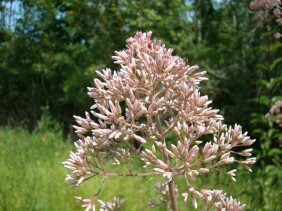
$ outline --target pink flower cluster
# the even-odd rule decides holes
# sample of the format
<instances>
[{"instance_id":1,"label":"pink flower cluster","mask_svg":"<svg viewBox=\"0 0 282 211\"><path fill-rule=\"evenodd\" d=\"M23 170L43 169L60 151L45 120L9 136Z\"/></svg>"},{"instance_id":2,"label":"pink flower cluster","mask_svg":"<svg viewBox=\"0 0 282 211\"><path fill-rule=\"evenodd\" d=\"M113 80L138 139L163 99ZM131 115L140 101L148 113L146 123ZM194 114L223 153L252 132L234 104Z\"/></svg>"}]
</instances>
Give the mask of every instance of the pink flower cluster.
<instances>
[{"instance_id":1,"label":"pink flower cluster","mask_svg":"<svg viewBox=\"0 0 282 211\"><path fill-rule=\"evenodd\" d=\"M281 0L254 0L250 3L250 7L252 10L265 9L266 9L274 7L279 6L279 3L281 6Z\"/></svg>"},{"instance_id":2,"label":"pink flower cluster","mask_svg":"<svg viewBox=\"0 0 282 211\"><path fill-rule=\"evenodd\" d=\"M137 32L135 36L127 39L127 49L116 53L113 58L121 67L119 71L112 71L108 69L97 71L98 78L94 79L94 87L89 89L89 95L95 100L89 115L88 111L85 118L74 116L78 125L74 127L80 139L75 144L77 152L72 152L68 161L63 162L64 166L73 172L65 179L73 186L77 186L95 176L101 176L105 179L110 176L152 176L161 175L165 178L166 196L171 195L171 201L167 200L175 210L176 187L174 185L174 176L182 176L186 185L186 191L182 194L185 200L189 199L197 209L197 198L203 201L209 206L214 206L218 210L241 210L244 206L232 198L226 198L222 191L197 189L192 183L202 174L206 174L211 171L218 171L225 174L235 182L236 169L226 171L221 167L236 163L242 164L247 170L251 171L249 166L255 163L256 159L250 157L252 149L247 147L255 142L246 133L242 133L242 128L238 124L231 128L222 123L223 117L218 114L218 110L212 109L208 97L200 95L199 86L200 81L208 79L204 77L205 72L198 72L198 66L190 66L188 62L173 54L173 49L167 49L161 41L151 40L151 32L145 33ZM128 172L112 173L107 170L108 161L104 158L111 159L115 165L125 164L128 168ZM133 172L129 165L137 159L144 161L144 173ZM85 201L87 207L93 207L97 198ZM173 136L174 140L167 141L168 136ZM95 195L95 197L99 195L99 190ZM99 198L99 205L103 204ZM210 141L205 139L210 136Z\"/></svg>"},{"instance_id":3,"label":"pink flower cluster","mask_svg":"<svg viewBox=\"0 0 282 211\"><path fill-rule=\"evenodd\" d=\"M266 117L271 121L275 122L280 126L278 127L282 127L282 101L277 101L270 109L269 113L266 114Z\"/></svg>"},{"instance_id":4,"label":"pink flower cluster","mask_svg":"<svg viewBox=\"0 0 282 211\"><path fill-rule=\"evenodd\" d=\"M267 20L271 18L273 15L278 25L282 25L282 12L281 10L282 4L281 0L253 0L250 4L250 8L251 10L256 11L256 16L255 14L254 19L261 20ZM275 32L273 36L277 39L280 39L282 36L282 34L279 32Z\"/></svg>"}]
</instances>

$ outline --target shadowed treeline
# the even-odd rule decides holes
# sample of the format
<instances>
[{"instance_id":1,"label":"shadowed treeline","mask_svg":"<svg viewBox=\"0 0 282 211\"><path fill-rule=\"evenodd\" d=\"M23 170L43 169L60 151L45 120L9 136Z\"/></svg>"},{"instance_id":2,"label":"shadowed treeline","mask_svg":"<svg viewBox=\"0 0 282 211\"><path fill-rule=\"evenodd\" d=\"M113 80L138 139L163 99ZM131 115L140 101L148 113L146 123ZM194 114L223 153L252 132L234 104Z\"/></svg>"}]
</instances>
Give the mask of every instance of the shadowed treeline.
<instances>
[{"instance_id":1,"label":"shadowed treeline","mask_svg":"<svg viewBox=\"0 0 282 211\"><path fill-rule=\"evenodd\" d=\"M206 70L210 79L209 83L202 87L203 92L208 93L214 103L213 105L222 109L227 121L231 123L237 122L247 127L250 119L250 112L260 109L253 106L248 100L256 95L259 90L253 82L261 76L261 72L257 70L256 65L273 55L261 56L268 43L274 43L272 37L267 40L263 40L264 30L257 22L252 21L252 15L248 7L248 1L214 1L210 0L194 1L126 1L91 1L87 0L77 1L66 0L62 1L31 1L26 0L10 1L1 1L0 59L0 124L19 125L32 129L47 106L52 116L64 124L67 131L71 123L73 114L82 114L91 102L86 94L86 87L92 85L92 80L95 76L95 70L107 67L116 68L111 59L115 50L120 50L125 43L126 38L134 35L137 30L153 31L154 37L161 39L170 47L175 48L176 53L184 58L188 58L190 63L200 65L201 70Z\"/></svg>"}]
</instances>

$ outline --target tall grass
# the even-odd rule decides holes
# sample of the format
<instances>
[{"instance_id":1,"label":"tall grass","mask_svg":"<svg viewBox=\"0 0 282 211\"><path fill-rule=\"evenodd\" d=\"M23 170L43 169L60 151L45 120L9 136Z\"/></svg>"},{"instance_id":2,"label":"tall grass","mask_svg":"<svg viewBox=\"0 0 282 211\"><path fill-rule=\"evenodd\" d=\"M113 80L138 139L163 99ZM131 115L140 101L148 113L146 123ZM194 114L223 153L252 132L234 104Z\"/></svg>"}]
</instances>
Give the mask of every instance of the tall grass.
<instances>
[{"instance_id":1,"label":"tall grass","mask_svg":"<svg viewBox=\"0 0 282 211\"><path fill-rule=\"evenodd\" d=\"M61 135L53 132L35 133L31 134L24 130L20 129L16 129L0 128L0 210L67 210L81 210L80 205L74 200L74 196L89 196L97 191L101 181L101 178L94 179L78 188L70 189L64 181L65 177L69 172L63 168L61 162L67 159L71 150L73 150L73 145L68 141L64 141ZM102 198L111 201L114 195L119 195L126 198L125 210L141 210L147 209L145 198L149 196L150 190L155 181L148 178L109 178L105 186L105 191L100 194Z\"/></svg>"},{"instance_id":2,"label":"tall grass","mask_svg":"<svg viewBox=\"0 0 282 211\"><path fill-rule=\"evenodd\" d=\"M0 128L0 210L60 210L81 210L80 205L74 200L74 196L89 196L95 193L98 189L102 178L97 178L90 180L78 188L70 189L64 181L65 177L69 172L64 169L61 162L67 159L71 150L73 150L73 146L71 142L63 139L59 132L43 132L29 133L22 129L18 129ZM104 200L111 200L115 194L126 199L123 210L165 210L165 207L151 208L147 208L146 203L147 199L155 195L153 188L155 182L161 178L140 178L115 178L108 178L105 186L100 196ZM264 187L259 185L259 178L255 170L253 174L243 171L237 177L238 182L234 183L224 176L215 172L199 179L196 186L221 189L243 202L247 204L247 210L266 210L261 205L260 190ZM264 200L268 200L272 206L267 210L282 210L281 203L281 181L274 186ZM191 206L182 202L184 200L178 200L180 204L180 210L194 210ZM181 183L181 178L177 178L178 188L181 195L184 184ZM142 172L142 166L132 166L133 170L137 172ZM118 167L112 167L115 172Z\"/></svg>"}]
</instances>

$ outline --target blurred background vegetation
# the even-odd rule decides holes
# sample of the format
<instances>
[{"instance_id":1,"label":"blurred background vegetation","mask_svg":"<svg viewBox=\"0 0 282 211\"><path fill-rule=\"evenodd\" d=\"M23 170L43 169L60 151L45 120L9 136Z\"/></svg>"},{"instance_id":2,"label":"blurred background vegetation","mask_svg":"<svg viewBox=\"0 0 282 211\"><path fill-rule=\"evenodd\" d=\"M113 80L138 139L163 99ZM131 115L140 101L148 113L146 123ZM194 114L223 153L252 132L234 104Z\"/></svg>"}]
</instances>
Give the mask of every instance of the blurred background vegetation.
<instances>
[{"instance_id":1,"label":"blurred background vegetation","mask_svg":"<svg viewBox=\"0 0 282 211\"><path fill-rule=\"evenodd\" d=\"M249 9L250 0L88 0L0 0L0 159L0 210L74 210L78 208L73 199L73 194L62 181L66 173L59 162L65 160L71 148L73 115L82 115L90 106L92 101L87 95L87 87L92 85L92 81L95 76L95 70L100 70L106 67L117 69L111 58L115 50L125 49L125 40L139 31L153 31L153 38L160 39L168 46L175 49L175 54L188 59L191 65L198 64L202 70L207 71L209 81L201 85L201 94L207 94L213 102L213 107L220 109L228 124L240 124L252 137L257 139L254 148L258 161L251 175L244 172L238 175L239 184L230 184L217 175L202 179L205 184L208 179L211 186L221 183L226 189L248 205L248 210L282 210L281 200L282 196L282 145L281 126L264 117L273 104L282 99L282 47L281 38L272 36L281 29L269 9L269 18L261 20L256 18L258 13ZM141 210L140 197L126 204L126 210ZM136 194L143 194L152 191L147 186L155 182L146 180ZM112 189L117 192L121 187L121 183L113 183ZM127 187L135 187L133 183L140 184L142 179L127 183ZM123 196L135 194L136 188L131 192L127 189ZM85 187L85 193L90 193L90 187Z\"/></svg>"}]
</instances>

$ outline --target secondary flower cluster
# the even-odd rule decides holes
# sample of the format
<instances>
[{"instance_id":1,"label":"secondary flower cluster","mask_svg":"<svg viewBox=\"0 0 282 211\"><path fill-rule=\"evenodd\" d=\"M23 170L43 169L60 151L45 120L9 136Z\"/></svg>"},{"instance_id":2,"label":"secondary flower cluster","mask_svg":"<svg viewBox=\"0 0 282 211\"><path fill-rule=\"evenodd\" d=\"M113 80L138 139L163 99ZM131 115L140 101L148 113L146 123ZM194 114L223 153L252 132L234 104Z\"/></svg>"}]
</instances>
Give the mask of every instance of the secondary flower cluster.
<instances>
[{"instance_id":1,"label":"secondary flower cluster","mask_svg":"<svg viewBox=\"0 0 282 211\"><path fill-rule=\"evenodd\" d=\"M77 152L72 152L68 161L63 162L64 166L73 172L65 179L72 187L77 186L92 177L100 175L104 178L99 191L95 194L94 198L86 201L86 207L93 207L106 178L110 176L149 176L162 175L166 180L165 188L169 193L163 194L174 200L173 195L177 198L176 188L173 184L173 177L182 175L186 185L186 191L182 194L186 201L188 197L197 209L197 198L204 201L207 206L215 206L216 209L239 210L245 206L231 198L227 198L219 190L203 190L195 188L191 183L200 175L213 171L218 171L225 174L235 181L236 168L226 172L220 167L234 163L242 164L247 170L251 171L249 165L255 163L255 158L250 158L252 149L246 147L251 145L254 141L237 125L230 127L222 123L223 118L216 110L209 107L210 102L207 96L201 96L199 89L199 81L206 80L204 76L205 72L198 72L198 66L189 66L188 62L177 56L172 55L174 49L166 49L164 44L160 41L151 41L151 32L145 33L137 32L135 36L127 39L127 49L116 53L113 58L121 67L119 71L112 71L108 69L97 71L98 78L94 79L94 87L89 89L89 94L94 100L94 104L91 108L91 116L87 111L85 118L74 116L78 125L74 127L80 139L75 144ZM105 164L106 158L112 159L115 165L126 164L129 172L113 173L108 171ZM134 173L130 168L130 162L137 158L141 159L144 163L144 173ZM175 138L167 142L168 138L173 136ZM166 203L174 203L165 198ZM103 204L100 199L99 204Z\"/></svg>"},{"instance_id":2,"label":"secondary flower cluster","mask_svg":"<svg viewBox=\"0 0 282 211\"><path fill-rule=\"evenodd\" d=\"M275 122L277 123L279 127L282 127L282 101L277 101L270 109L269 113L266 114L266 119L267 117L270 121Z\"/></svg>"},{"instance_id":3,"label":"secondary flower cluster","mask_svg":"<svg viewBox=\"0 0 282 211\"><path fill-rule=\"evenodd\" d=\"M250 4L250 8L254 10L266 8L270 8L274 7L279 6L279 3L281 6L281 0L253 0Z\"/></svg>"},{"instance_id":4,"label":"secondary flower cluster","mask_svg":"<svg viewBox=\"0 0 282 211\"><path fill-rule=\"evenodd\" d=\"M282 12L281 10L282 4L281 0L253 0L250 4L250 9L254 11L256 11L256 16L255 14L254 19L266 21L265 20L271 19L269 18L274 17L278 25L282 25ZM276 32L274 35L275 38L278 39L282 37L282 35L280 32Z\"/></svg>"}]
</instances>

